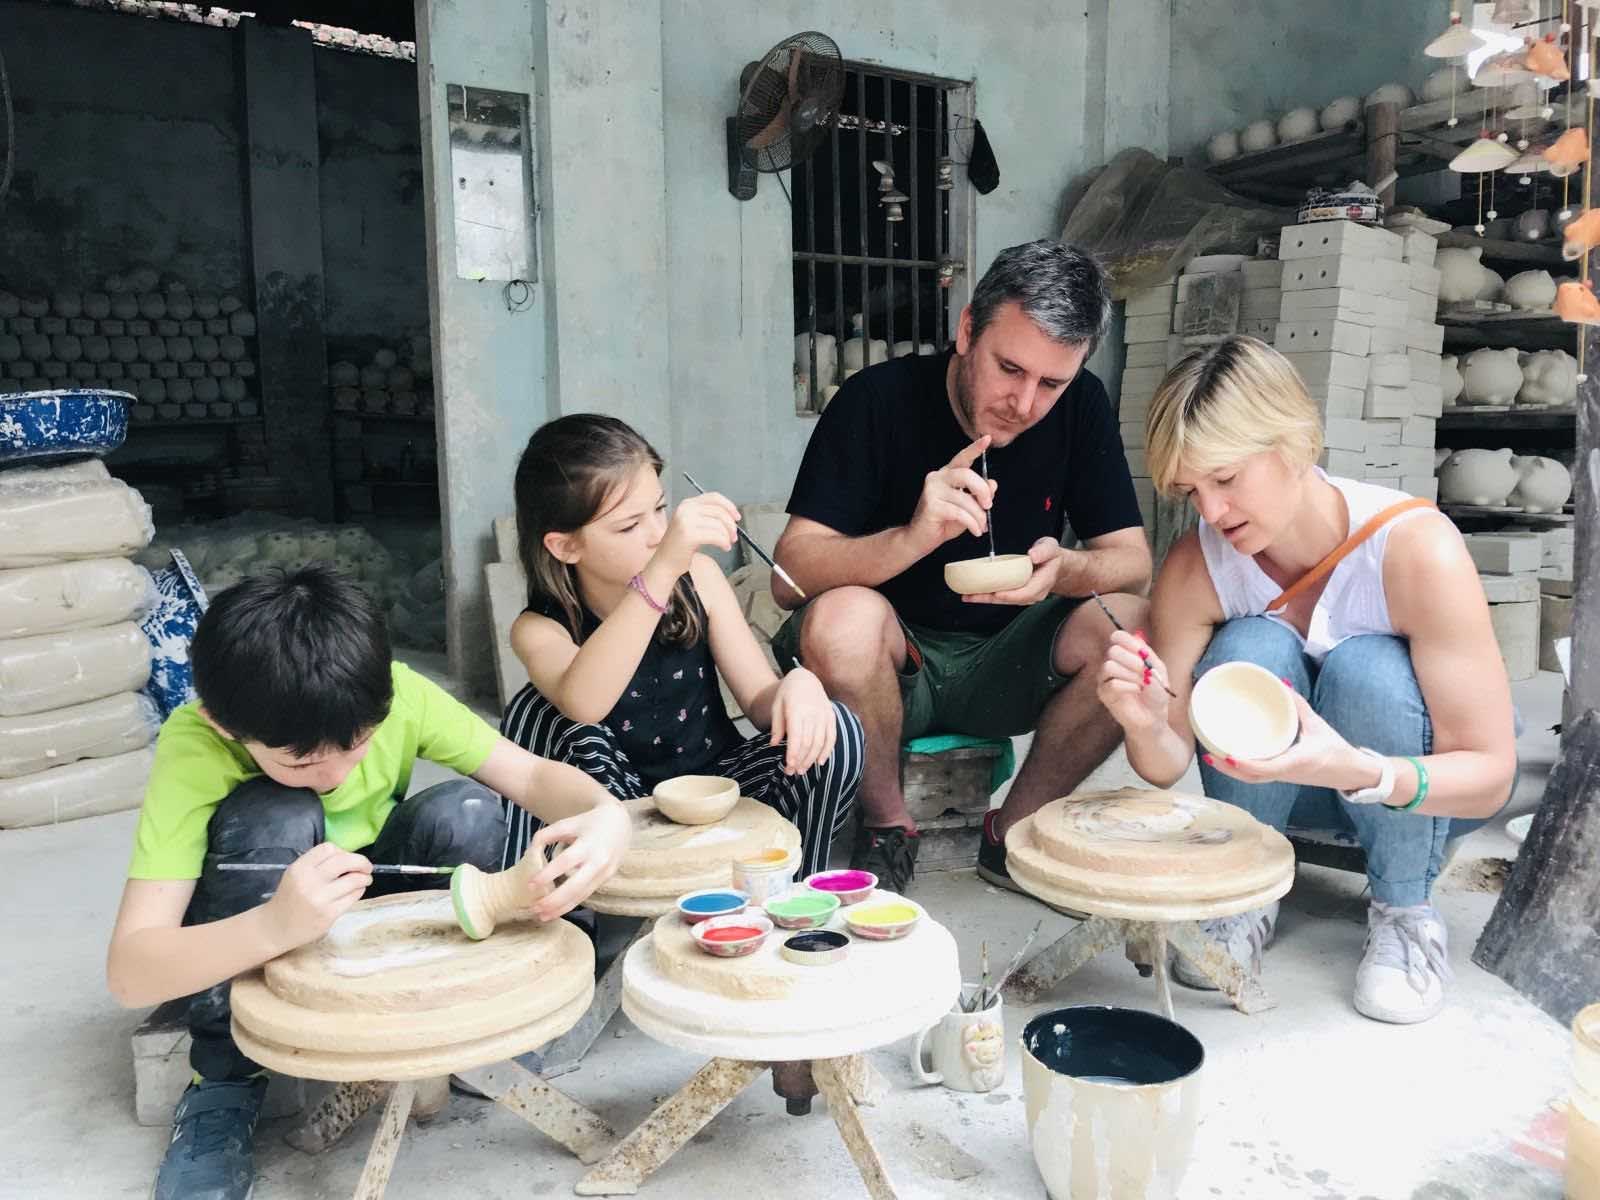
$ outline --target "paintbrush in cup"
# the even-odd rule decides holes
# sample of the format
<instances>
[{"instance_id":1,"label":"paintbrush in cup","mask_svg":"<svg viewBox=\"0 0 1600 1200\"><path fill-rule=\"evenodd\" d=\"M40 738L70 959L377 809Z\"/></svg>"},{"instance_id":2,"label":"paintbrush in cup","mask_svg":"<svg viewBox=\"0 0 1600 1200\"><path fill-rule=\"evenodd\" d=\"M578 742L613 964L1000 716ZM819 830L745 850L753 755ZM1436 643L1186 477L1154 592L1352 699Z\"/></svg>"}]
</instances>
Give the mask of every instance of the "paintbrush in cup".
<instances>
[{"instance_id":1,"label":"paintbrush in cup","mask_svg":"<svg viewBox=\"0 0 1600 1200\"><path fill-rule=\"evenodd\" d=\"M736 523L736 532L759 558L771 567L775 573L787 583L803 601L808 599L807 595L793 579L755 540L742 526ZM707 491L685 470L682 476L703 496Z\"/></svg>"},{"instance_id":2,"label":"paintbrush in cup","mask_svg":"<svg viewBox=\"0 0 1600 1200\"><path fill-rule=\"evenodd\" d=\"M1125 628L1116 617L1097 592L1091 591L1092 597L1110 621L1116 630L1126 632ZM1163 681L1158 681L1170 697L1177 699L1177 694Z\"/></svg>"},{"instance_id":3,"label":"paintbrush in cup","mask_svg":"<svg viewBox=\"0 0 1600 1200\"><path fill-rule=\"evenodd\" d=\"M986 1009L994 997L999 995L1005 984L1020 964L1024 956L1035 940L1042 926L1042 919L1037 923L1013 958L1007 965L992 987L979 997L978 1012Z\"/></svg>"}]
</instances>

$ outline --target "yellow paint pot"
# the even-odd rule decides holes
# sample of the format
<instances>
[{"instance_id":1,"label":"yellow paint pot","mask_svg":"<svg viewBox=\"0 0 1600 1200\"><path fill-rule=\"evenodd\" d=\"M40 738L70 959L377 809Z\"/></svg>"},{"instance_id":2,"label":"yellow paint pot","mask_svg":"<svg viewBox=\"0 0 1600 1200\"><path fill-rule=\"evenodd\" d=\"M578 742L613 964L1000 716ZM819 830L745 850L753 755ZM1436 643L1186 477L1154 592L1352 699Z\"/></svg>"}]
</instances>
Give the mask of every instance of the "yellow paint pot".
<instances>
[{"instance_id":1,"label":"yellow paint pot","mask_svg":"<svg viewBox=\"0 0 1600 1200\"><path fill-rule=\"evenodd\" d=\"M898 898L888 899L871 899L848 908L842 914L852 933L866 940L892 940L905 936L915 926L923 911L910 902Z\"/></svg>"}]
</instances>

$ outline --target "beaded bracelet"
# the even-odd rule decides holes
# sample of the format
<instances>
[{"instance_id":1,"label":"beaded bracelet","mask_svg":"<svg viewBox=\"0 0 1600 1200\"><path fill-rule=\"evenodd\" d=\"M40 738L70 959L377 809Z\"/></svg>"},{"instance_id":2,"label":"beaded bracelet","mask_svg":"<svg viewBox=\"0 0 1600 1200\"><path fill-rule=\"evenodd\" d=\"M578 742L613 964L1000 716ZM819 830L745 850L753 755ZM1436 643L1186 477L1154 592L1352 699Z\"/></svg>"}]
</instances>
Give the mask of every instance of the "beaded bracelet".
<instances>
[{"instance_id":1,"label":"beaded bracelet","mask_svg":"<svg viewBox=\"0 0 1600 1200\"><path fill-rule=\"evenodd\" d=\"M667 605L661 604L651 595L643 581L641 575L637 574L629 580L629 586L638 593L653 610L659 614L665 614L669 611Z\"/></svg>"},{"instance_id":2,"label":"beaded bracelet","mask_svg":"<svg viewBox=\"0 0 1600 1200\"><path fill-rule=\"evenodd\" d=\"M1426 799L1429 789L1429 776L1426 768L1419 758L1408 756L1404 756L1408 762L1412 764L1417 774L1417 789L1414 798L1404 806L1394 806L1398 811L1407 812L1417 809Z\"/></svg>"}]
</instances>

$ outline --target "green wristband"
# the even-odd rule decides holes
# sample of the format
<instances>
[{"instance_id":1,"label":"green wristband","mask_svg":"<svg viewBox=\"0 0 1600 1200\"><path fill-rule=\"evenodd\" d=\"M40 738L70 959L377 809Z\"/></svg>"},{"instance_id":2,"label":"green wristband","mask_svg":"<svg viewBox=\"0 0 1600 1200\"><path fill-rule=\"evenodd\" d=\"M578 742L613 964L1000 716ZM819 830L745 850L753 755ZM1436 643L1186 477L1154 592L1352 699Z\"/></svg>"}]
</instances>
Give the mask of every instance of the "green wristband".
<instances>
[{"instance_id":1,"label":"green wristband","mask_svg":"<svg viewBox=\"0 0 1600 1200\"><path fill-rule=\"evenodd\" d=\"M1429 776L1426 768L1419 758L1408 756L1403 756L1414 768L1417 774L1417 789L1414 798L1408 803L1402 806L1393 806L1397 811L1408 812L1415 810L1425 801L1429 790Z\"/></svg>"}]
</instances>

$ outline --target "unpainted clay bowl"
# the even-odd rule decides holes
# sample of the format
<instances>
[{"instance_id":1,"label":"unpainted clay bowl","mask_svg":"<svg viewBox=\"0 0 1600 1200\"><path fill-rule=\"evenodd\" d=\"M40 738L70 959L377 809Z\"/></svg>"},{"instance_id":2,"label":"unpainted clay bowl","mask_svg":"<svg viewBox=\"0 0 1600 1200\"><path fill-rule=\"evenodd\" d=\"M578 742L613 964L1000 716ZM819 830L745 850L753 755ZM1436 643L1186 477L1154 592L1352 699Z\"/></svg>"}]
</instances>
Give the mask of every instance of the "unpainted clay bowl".
<instances>
[{"instance_id":1,"label":"unpainted clay bowl","mask_svg":"<svg viewBox=\"0 0 1600 1200\"><path fill-rule=\"evenodd\" d=\"M1028 555L1009 554L983 557L949 563L944 566L944 579L949 588L960 595L981 594L1010 590L1023 586L1031 576L1033 567Z\"/></svg>"},{"instance_id":2,"label":"unpainted clay bowl","mask_svg":"<svg viewBox=\"0 0 1600 1200\"><path fill-rule=\"evenodd\" d=\"M1235 661L1219 665L1202 676L1191 692L1189 711L1191 727L1198 740L1215 756L1245 761L1269 759L1292 746L1300 728L1292 691L1270 672L1251 662Z\"/></svg>"},{"instance_id":3,"label":"unpainted clay bowl","mask_svg":"<svg viewBox=\"0 0 1600 1200\"><path fill-rule=\"evenodd\" d=\"M722 777L695 775L686 775L663 781L654 788L652 796L658 809L671 821L684 825L701 825L713 823L726 817L737 803L739 791L736 781Z\"/></svg>"}]
</instances>

